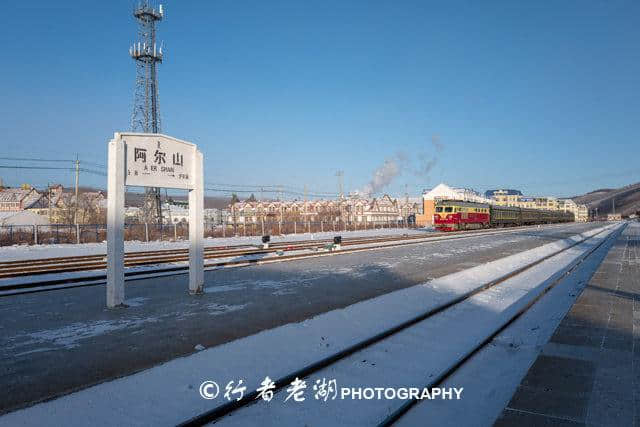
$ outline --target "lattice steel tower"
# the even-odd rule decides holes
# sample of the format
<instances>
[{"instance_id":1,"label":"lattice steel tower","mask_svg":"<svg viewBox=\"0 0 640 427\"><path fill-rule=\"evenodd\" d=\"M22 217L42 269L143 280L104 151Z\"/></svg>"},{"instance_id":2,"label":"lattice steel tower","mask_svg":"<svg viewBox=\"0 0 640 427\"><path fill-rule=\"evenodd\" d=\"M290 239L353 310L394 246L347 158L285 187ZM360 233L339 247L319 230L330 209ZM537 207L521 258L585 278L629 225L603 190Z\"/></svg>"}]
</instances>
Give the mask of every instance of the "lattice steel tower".
<instances>
[{"instance_id":1,"label":"lattice steel tower","mask_svg":"<svg viewBox=\"0 0 640 427\"><path fill-rule=\"evenodd\" d=\"M133 14L138 23L138 39L129 49L130 56L136 61L136 78L134 102L131 120L131 130L135 132L160 133L161 127L158 99L158 80L157 69L163 58L162 45L158 45L156 38L156 23L163 19L164 13L162 5L156 8L149 0L141 0L134 8ZM162 224L162 212L159 188L147 189L143 210L143 214L147 222L153 219Z\"/></svg>"}]
</instances>

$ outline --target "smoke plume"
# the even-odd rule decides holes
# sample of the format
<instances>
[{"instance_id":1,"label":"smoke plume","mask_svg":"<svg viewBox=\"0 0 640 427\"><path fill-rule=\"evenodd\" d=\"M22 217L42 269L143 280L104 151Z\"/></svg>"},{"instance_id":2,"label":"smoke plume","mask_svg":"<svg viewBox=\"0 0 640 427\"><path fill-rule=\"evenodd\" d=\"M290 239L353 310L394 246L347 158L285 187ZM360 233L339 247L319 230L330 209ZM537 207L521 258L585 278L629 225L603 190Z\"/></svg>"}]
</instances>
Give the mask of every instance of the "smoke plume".
<instances>
[{"instance_id":1,"label":"smoke plume","mask_svg":"<svg viewBox=\"0 0 640 427\"><path fill-rule=\"evenodd\" d=\"M400 153L395 156L386 159L382 165L376 168L370 181L361 191L364 195L369 196L380 191L389 185L394 179L397 176L401 173L403 161L403 155Z\"/></svg>"},{"instance_id":2,"label":"smoke plume","mask_svg":"<svg viewBox=\"0 0 640 427\"><path fill-rule=\"evenodd\" d=\"M428 180L431 171L438 164L439 156L444 149L444 145L440 141L439 135L435 134L431 138L431 147L430 154L423 150L416 153L410 157L403 152L399 152L392 156L385 159L382 165L375 169L369 183L365 185L363 189L356 192L368 197L380 192L391 184L395 178L399 176L406 171L424 180Z\"/></svg>"},{"instance_id":3,"label":"smoke plume","mask_svg":"<svg viewBox=\"0 0 640 427\"><path fill-rule=\"evenodd\" d=\"M439 159L439 154L443 151L444 147L440 140L440 135L434 134L431 139L431 145L433 149L432 155L422 151L417 154L417 160L418 164L413 172L415 176L425 179L428 179L431 171L437 164Z\"/></svg>"}]
</instances>

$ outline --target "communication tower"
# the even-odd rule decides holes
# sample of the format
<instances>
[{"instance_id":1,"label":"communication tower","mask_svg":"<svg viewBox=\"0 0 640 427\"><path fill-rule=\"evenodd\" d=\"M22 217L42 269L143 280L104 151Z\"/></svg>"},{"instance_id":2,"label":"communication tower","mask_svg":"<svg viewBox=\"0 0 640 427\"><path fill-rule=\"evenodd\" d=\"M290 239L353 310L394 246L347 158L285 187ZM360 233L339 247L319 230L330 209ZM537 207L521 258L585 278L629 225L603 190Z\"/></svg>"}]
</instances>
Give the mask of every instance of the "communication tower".
<instances>
[{"instance_id":1,"label":"communication tower","mask_svg":"<svg viewBox=\"0 0 640 427\"><path fill-rule=\"evenodd\" d=\"M129 48L129 53L136 63L136 77L134 102L131 120L131 128L132 132L161 133L161 124L158 100L158 78L157 69L163 58L163 50L162 45L157 43L156 23L162 20L164 15L163 6L159 4L157 8L148 0L142 0L134 7L133 14L138 24L138 40ZM143 209L144 221L150 221L154 219L160 224L162 223L162 214L160 194L160 188L147 188Z\"/></svg>"}]
</instances>

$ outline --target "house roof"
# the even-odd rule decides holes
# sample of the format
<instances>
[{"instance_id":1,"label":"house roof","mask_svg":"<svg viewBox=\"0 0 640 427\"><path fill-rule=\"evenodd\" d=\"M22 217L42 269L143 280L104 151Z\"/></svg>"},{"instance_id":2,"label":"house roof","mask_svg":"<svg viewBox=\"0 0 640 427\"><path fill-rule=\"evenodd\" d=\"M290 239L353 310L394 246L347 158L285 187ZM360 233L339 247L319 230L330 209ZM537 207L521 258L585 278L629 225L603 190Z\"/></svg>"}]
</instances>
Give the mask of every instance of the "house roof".
<instances>
[{"instance_id":1,"label":"house roof","mask_svg":"<svg viewBox=\"0 0 640 427\"><path fill-rule=\"evenodd\" d=\"M30 207L40 199L41 195L34 189L8 188L0 190L0 203L21 203L24 210Z\"/></svg>"},{"instance_id":2,"label":"house roof","mask_svg":"<svg viewBox=\"0 0 640 427\"><path fill-rule=\"evenodd\" d=\"M451 200L472 201L482 203L495 203L494 201L485 198L468 189L455 189L443 183L441 183L428 192L423 195L423 198L427 200L444 199Z\"/></svg>"}]
</instances>

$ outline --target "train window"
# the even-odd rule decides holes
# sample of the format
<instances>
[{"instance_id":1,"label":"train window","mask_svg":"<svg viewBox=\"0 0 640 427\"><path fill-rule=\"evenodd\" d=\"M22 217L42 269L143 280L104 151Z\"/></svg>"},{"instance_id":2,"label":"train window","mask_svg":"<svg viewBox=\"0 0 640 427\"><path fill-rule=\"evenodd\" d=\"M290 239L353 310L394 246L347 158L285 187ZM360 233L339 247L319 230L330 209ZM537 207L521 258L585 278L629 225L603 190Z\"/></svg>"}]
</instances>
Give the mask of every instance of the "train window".
<instances>
[{"instance_id":1,"label":"train window","mask_svg":"<svg viewBox=\"0 0 640 427\"><path fill-rule=\"evenodd\" d=\"M445 207L445 212L453 212L453 208L451 207Z\"/></svg>"},{"instance_id":2,"label":"train window","mask_svg":"<svg viewBox=\"0 0 640 427\"><path fill-rule=\"evenodd\" d=\"M443 210L443 208L441 207L436 207L435 211L438 212L442 212Z\"/></svg>"}]
</instances>

